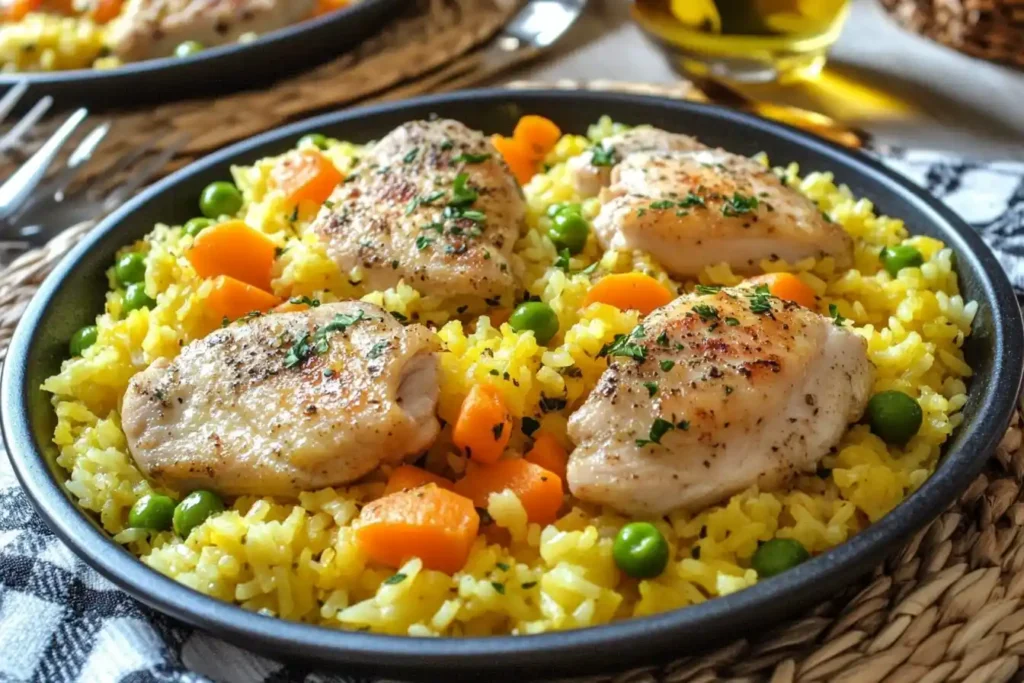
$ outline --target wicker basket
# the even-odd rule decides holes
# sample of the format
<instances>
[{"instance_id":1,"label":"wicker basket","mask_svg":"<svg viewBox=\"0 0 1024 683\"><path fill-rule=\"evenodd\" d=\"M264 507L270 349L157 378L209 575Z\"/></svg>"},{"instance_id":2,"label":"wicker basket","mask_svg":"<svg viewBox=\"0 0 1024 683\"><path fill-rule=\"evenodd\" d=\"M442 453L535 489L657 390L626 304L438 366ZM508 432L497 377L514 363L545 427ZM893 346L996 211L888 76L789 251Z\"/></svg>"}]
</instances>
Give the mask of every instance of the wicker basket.
<instances>
[{"instance_id":1,"label":"wicker basket","mask_svg":"<svg viewBox=\"0 0 1024 683\"><path fill-rule=\"evenodd\" d=\"M1024 66L1024 0L880 0L898 22L908 29L920 33L948 46L967 54L991 60Z\"/></svg>"}]
</instances>

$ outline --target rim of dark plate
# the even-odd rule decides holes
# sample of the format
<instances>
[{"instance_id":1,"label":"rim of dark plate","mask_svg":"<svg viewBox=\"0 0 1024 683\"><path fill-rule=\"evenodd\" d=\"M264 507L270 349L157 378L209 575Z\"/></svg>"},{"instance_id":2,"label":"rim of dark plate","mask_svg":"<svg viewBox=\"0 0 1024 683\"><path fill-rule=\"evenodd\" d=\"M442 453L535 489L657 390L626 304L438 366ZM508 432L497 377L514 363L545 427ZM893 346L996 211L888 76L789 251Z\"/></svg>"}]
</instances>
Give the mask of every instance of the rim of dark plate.
<instances>
[{"instance_id":1,"label":"rim of dark plate","mask_svg":"<svg viewBox=\"0 0 1024 683\"><path fill-rule=\"evenodd\" d=\"M296 36L312 30L349 19L362 13L374 5L386 2L389 0L361 0L346 7L325 15L306 20L260 35L256 39L243 43L239 42L207 48L194 55L183 58L172 56L127 63L112 69L77 69L43 72L14 72L0 75L0 87L12 86L23 81L32 84L43 85L69 81L84 82L151 73L173 68L180 65L215 61L220 58L243 51L261 48L291 40Z\"/></svg>"},{"instance_id":2,"label":"rim of dark plate","mask_svg":"<svg viewBox=\"0 0 1024 683\"><path fill-rule=\"evenodd\" d=\"M999 262L977 233L933 196L875 160L778 123L715 106L640 95L574 91L485 89L430 96L322 115L285 126L227 147L163 179L109 216L64 258L42 285L25 312L12 340L1 378L3 438L17 476L31 499L55 532L87 562L126 591L159 610L210 631L229 634L235 641L267 646L279 652L294 650L312 659L378 667L385 665L424 672L486 670L512 666L538 671L557 666L559 657L572 650L608 647L621 653L629 645L659 648L675 641L683 630L726 628L736 612L771 610L773 602L823 583L846 580L862 573L855 565L859 555L880 555L937 516L969 484L999 442L1013 412L1021 382L1024 327L1013 290ZM28 394L24 364L30 340L41 315L64 278L93 246L147 200L195 173L223 163L253 147L354 119L436 103L525 102L533 100L562 100L579 104L609 102L646 107L702 111L733 125L778 136L843 162L846 167L899 189L902 196L949 229L944 238L960 259L981 275L979 303L993 306L993 346L998 355L989 382L975 385L971 399L979 401L987 420L972 425L958 450L946 453L939 468L919 489L888 514L846 542L785 573L737 593L660 614L586 628L533 635L428 639L335 630L257 614L199 593L147 567L94 527L51 475L33 442L26 405Z\"/></svg>"}]
</instances>

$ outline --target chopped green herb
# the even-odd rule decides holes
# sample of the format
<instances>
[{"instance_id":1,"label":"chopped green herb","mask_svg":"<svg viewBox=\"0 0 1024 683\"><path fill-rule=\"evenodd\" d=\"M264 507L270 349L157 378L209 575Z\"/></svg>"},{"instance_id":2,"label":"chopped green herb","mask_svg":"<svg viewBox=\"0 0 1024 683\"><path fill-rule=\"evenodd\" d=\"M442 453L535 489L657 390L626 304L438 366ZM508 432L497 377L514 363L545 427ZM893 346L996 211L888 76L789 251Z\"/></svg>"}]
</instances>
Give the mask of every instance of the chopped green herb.
<instances>
[{"instance_id":1,"label":"chopped green herb","mask_svg":"<svg viewBox=\"0 0 1024 683\"><path fill-rule=\"evenodd\" d=\"M538 405L544 413L554 412L565 408L567 404L567 400L562 398L553 398L542 395Z\"/></svg>"},{"instance_id":2,"label":"chopped green herb","mask_svg":"<svg viewBox=\"0 0 1024 683\"><path fill-rule=\"evenodd\" d=\"M736 216L750 212L757 208L759 201L755 196L744 196L737 192L730 198L726 198L721 210L724 216Z\"/></svg>"},{"instance_id":3,"label":"chopped green herb","mask_svg":"<svg viewBox=\"0 0 1024 683\"><path fill-rule=\"evenodd\" d=\"M760 285L755 288L754 292L750 297L750 310L755 313L759 314L770 313L772 309L770 301L771 296L767 285Z\"/></svg>"},{"instance_id":4,"label":"chopped green herb","mask_svg":"<svg viewBox=\"0 0 1024 683\"><path fill-rule=\"evenodd\" d=\"M382 341L376 343L370 350L366 356L370 359L375 359L379 357L388 346L387 342Z\"/></svg>"},{"instance_id":5,"label":"chopped green herb","mask_svg":"<svg viewBox=\"0 0 1024 683\"><path fill-rule=\"evenodd\" d=\"M425 249L434 242L434 240L425 236L421 235L416 238L415 243L416 248L421 251Z\"/></svg>"},{"instance_id":6,"label":"chopped green herb","mask_svg":"<svg viewBox=\"0 0 1024 683\"><path fill-rule=\"evenodd\" d=\"M486 215L482 212L475 210L464 210L459 217L479 223L486 221Z\"/></svg>"},{"instance_id":7,"label":"chopped green herb","mask_svg":"<svg viewBox=\"0 0 1024 683\"><path fill-rule=\"evenodd\" d=\"M453 182L452 196L449 202L449 206L463 207L471 205L478 197L477 191L466 185L469 178L468 174L464 173L459 173L455 178Z\"/></svg>"},{"instance_id":8,"label":"chopped green herb","mask_svg":"<svg viewBox=\"0 0 1024 683\"><path fill-rule=\"evenodd\" d=\"M719 292L722 290L722 286L712 285L707 285L697 284L695 290L697 294L704 295L711 295Z\"/></svg>"},{"instance_id":9,"label":"chopped green herb","mask_svg":"<svg viewBox=\"0 0 1024 683\"><path fill-rule=\"evenodd\" d=\"M663 436L668 432L676 428L673 423L661 418L656 418L653 423L649 431L648 439L637 439L635 444L639 447L643 447L650 444L660 444Z\"/></svg>"},{"instance_id":10,"label":"chopped green herb","mask_svg":"<svg viewBox=\"0 0 1024 683\"><path fill-rule=\"evenodd\" d=\"M675 365L675 361L668 359L660 361L659 365L662 371L666 372L671 370Z\"/></svg>"},{"instance_id":11,"label":"chopped green herb","mask_svg":"<svg viewBox=\"0 0 1024 683\"><path fill-rule=\"evenodd\" d=\"M496 582L491 582L492 586L497 593L503 595L505 594L505 587L503 584Z\"/></svg>"},{"instance_id":12,"label":"chopped green herb","mask_svg":"<svg viewBox=\"0 0 1024 683\"><path fill-rule=\"evenodd\" d=\"M293 223L298 219L298 215L299 211L297 204L289 218L289 221Z\"/></svg>"},{"instance_id":13,"label":"chopped green herb","mask_svg":"<svg viewBox=\"0 0 1024 683\"><path fill-rule=\"evenodd\" d=\"M449 139L445 139L439 147L442 151L446 151L452 149L454 145L453 141Z\"/></svg>"},{"instance_id":14,"label":"chopped green herb","mask_svg":"<svg viewBox=\"0 0 1024 683\"><path fill-rule=\"evenodd\" d=\"M697 304L692 307L692 310L698 314L703 321L714 320L719 317L718 311L714 307L707 304Z\"/></svg>"},{"instance_id":15,"label":"chopped green herb","mask_svg":"<svg viewBox=\"0 0 1024 683\"><path fill-rule=\"evenodd\" d=\"M474 154L468 153L462 153L452 158L453 163L458 163L463 162L469 164L478 164L488 160L493 156L489 153Z\"/></svg>"},{"instance_id":16,"label":"chopped green herb","mask_svg":"<svg viewBox=\"0 0 1024 683\"><path fill-rule=\"evenodd\" d=\"M408 320L406 316L400 312L394 311L390 311L390 313L394 319L400 322L405 322Z\"/></svg>"},{"instance_id":17,"label":"chopped green herb","mask_svg":"<svg viewBox=\"0 0 1024 683\"><path fill-rule=\"evenodd\" d=\"M591 162L593 166L613 166L617 161L614 148L607 148L602 144L598 144L591 148L592 157Z\"/></svg>"},{"instance_id":18,"label":"chopped green herb","mask_svg":"<svg viewBox=\"0 0 1024 683\"><path fill-rule=\"evenodd\" d=\"M313 349L310 345L310 336L308 333L300 337L289 349L284 361L284 368L291 368L301 363L312 354Z\"/></svg>"},{"instance_id":19,"label":"chopped green herb","mask_svg":"<svg viewBox=\"0 0 1024 683\"><path fill-rule=\"evenodd\" d=\"M318 307L321 303L319 299L312 299L307 296L301 296L297 297L293 297L289 299L289 303L299 305L305 304L311 307Z\"/></svg>"},{"instance_id":20,"label":"chopped green herb","mask_svg":"<svg viewBox=\"0 0 1024 683\"><path fill-rule=\"evenodd\" d=\"M829 304L828 308L829 314L834 324L839 327L842 327L846 320L839 312L836 304Z\"/></svg>"},{"instance_id":21,"label":"chopped green herb","mask_svg":"<svg viewBox=\"0 0 1024 683\"><path fill-rule=\"evenodd\" d=\"M496 567L504 571L508 571L510 569L510 565L507 564L502 562L496 562Z\"/></svg>"},{"instance_id":22,"label":"chopped green herb","mask_svg":"<svg viewBox=\"0 0 1024 683\"><path fill-rule=\"evenodd\" d=\"M385 585L396 585L404 581L407 577L407 575L399 572L384 580L383 583Z\"/></svg>"},{"instance_id":23,"label":"chopped green herb","mask_svg":"<svg viewBox=\"0 0 1024 683\"><path fill-rule=\"evenodd\" d=\"M637 209L636 213L638 217L642 217L646 215L647 211L645 208L641 207Z\"/></svg>"},{"instance_id":24,"label":"chopped green herb","mask_svg":"<svg viewBox=\"0 0 1024 683\"><path fill-rule=\"evenodd\" d=\"M682 420L676 424L676 428L682 431L688 431L690 427L690 422L686 420Z\"/></svg>"},{"instance_id":25,"label":"chopped green herb","mask_svg":"<svg viewBox=\"0 0 1024 683\"><path fill-rule=\"evenodd\" d=\"M330 378L334 376L335 372L332 368L328 368L323 371L323 376L326 378Z\"/></svg>"},{"instance_id":26,"label":"chopped green herb","mask_svg":"<svg viewBox=\"0 0 1024 683\"><path fill-rule=\"evenodd\" d=\"M660 346L667 347L669 344L669 340L667 332L663 331L656 339L656 343Z\"/></svg>"},{"instance_id":27,"label":"chopped green herb","mask_svg":"<svg viewBox=\"0 0 1024 683\"><path fill-rule=\"evenodd\" d=\"M658 389L658 383L653 381L645 382L644 381L643 386L648 389L649 397L653 397L657 393Z\"/></svg>"},{"instance_id":28,"label":"chopped green herb","mask_svg":"<svg viewBox=\"0 0 1024 683\"><path fill-rule=\"evenodd\" d=\"M730 326L736 326L740 325L739 320L733 317L726 317L725 319L725 323Z\"/></svg>"},{"instance_id":29,"label":"chopped green herb","mask_svg":"<svg viewBox=\"0 0 1024 683\"><path fill-rule=\"evenodd\" d=\"M669 209L675 206L675 202L670 200L660 200L649 204L649 208L657 210Z\"/></svg>"},{"instance_id":30,"label":"chopped green herb","mask_svg":"<svg viewBox=\"0 0 1024 683\"><path fill-rule=\"evenodd\" d=\"M403 158L403 162L407 164L413 162L416 158L419 151L419 147L413 147Z\"/></svg>"},{"instance_id":31,"label":"chopped green herb","mask_svg":"<svg viewBox=\"0 0 1024 683\"><path fill-rule=\"evenodd\" d=\"M690 191L684 198L678 202L678 206L683 209L695 206L705 206L705 202L704 199Z\"/></svg>"},{"instance_id":32,"label":"chopped green herb","mask_svg":"<svg viewBox=\"0 0 1024 683\"><path fill-rule=\"evenodd\" d=\"M536 581L529 581L531 582L526 582L521 584L522 589L529 589L534 587L538 584L537 583Z\"/></svg>"},{"instance_id":33,"label":"chopped green herb","mask_svg":"<svg viewBox=\"0 0 1024 683\"><path fill-rule=\"evenodd\" d=\"M599 353L599 357L608 356L621 356L634 358L639 361L643 361L646 357L646 348L635 343L634 340L643 338L644 334L644 329L642 324L636 326L632 332L628 335L617 335L612 343L604 346Z\"/></svg>"}]
</instances>

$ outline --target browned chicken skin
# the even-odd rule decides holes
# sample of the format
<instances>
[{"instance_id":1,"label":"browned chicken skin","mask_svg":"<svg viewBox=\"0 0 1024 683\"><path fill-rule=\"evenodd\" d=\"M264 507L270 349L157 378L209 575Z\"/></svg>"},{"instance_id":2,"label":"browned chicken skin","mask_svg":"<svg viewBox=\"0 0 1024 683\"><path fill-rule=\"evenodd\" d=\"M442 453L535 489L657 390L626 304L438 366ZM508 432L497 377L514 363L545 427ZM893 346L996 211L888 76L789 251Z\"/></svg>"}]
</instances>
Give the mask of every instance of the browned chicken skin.
<instances>
[{"instance_id":1,"label":"browned chicken skin","mask_svg":"<svg viewBox=\"0 0 1024 683\"><path fill-rule=\"evenodd\" d=\"M243 35L249 33L261 34L290 25L311 16L315 6L315 0L130 0L113 26L111 42L114 53L124 61L132 61L171 56L178 45L186 41L196 41L206 48L235 42Z\"/></svg>"},{"instance_id":2,"label":"browned chicken skin","mask_svg":"<svg viewBox=\"0 0 1024 683\"><path fill-rule=\"evenodd\" d=\"M173 361L161 359L133 378L123 401L122 426L139 469L162 484L182 492L204 487L226 495L294 495L302 491L351 482L385 463L395 463L430 446L440 428L434 412L438 395L437 343L433 334L420 325L403 326L384 310L364 302L322 305L303 312L268 315L224 328L186 346Z\"/></svg>"},{"instance_id":3,"label":"browned chicken skin","mask_svg":"<svg viewBox=\"0 0 1024 683\"><path fill-rule=\"evenodd\" d=\"M570 456L567 479L571 492L582 500L607 505L628 514L659 515L677 508L696 510L718 502L755 484L767 489L784 485L795 473L812 471L819 459L838 443L848 424L860 418L873 382L864 339L815 312L744 287L705 294L685 295L650 314L632 335L613 348L609 366L582 407L570 417L568 433L577 446Z\"/></svg>"},{"instance_id":4,"label":"browned chicken skin","mask_svg":"<svg viewBox=\"0 0 1024 683\"><path fill-rule=\"evenodd\" d=\"M501 158L484 135L452 120L407 122L384 137L364 157L349 180L335 191L311 227L327 245L328 252L346 274L358 266L362 271L362 283L370 290L383 290L403 280L421 292L445 298L468 297L481 300L505 297L509 304L518 286L518 266L511 252L524 224L525 206L520 189Z\"/></svg>"}]
</instances>

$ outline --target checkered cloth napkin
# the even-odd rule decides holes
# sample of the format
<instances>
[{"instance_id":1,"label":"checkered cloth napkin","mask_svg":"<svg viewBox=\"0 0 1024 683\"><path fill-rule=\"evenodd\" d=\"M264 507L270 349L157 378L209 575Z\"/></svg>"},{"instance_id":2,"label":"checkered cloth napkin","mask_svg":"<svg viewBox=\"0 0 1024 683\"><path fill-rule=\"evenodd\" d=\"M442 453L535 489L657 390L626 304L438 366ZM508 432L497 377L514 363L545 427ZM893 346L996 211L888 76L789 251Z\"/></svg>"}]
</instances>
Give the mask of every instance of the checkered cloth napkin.
<instances>
[{"instance_id":1,"label":"checkered cloth napkin","mask_svg":"<svg viewBox=\"0 0 1024 683\"><path fill-rule=\"evenodd\" d=\"M195 682L260 683L302 681L310 683L355 682L349 677L319 674L301 666L285 665L244 651L182 625L138 603L86 566L50 532L21 492L5 458L0 458L0 683L57 683L63 681L82 683L132 682L191 683ZM972 163L934 153L885 150L883 161L943 199L981 233L999 256L1019 292L1024 292L1024 163Z\"/></svg>"}]
</instances>

